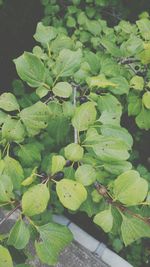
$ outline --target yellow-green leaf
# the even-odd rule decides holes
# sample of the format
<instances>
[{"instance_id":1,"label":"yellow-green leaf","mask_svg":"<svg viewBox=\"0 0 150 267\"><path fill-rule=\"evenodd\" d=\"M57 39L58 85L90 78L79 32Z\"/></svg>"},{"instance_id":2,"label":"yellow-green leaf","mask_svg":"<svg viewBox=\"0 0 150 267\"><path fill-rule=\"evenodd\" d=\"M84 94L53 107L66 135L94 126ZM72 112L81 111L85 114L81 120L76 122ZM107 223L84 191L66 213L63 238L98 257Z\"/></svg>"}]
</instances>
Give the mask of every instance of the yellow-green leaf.
<instances>
[{"instance_id":1,"label":"yellow-green leaf","mask_svg":"<svg viewBox=\"0 0 150 267\"><path fill-rule=\"evenodd\" d=\"M28 216L31 216L42 213L47 207L48 202L50 197L50 194L48 189L46 185L47 184L39 184L34 186L33 186L26 191L23 196L22 199L22 205L23 213Z\"/></svg>"},{"instance_id":2,"label":"yellow-green leaf","mask_svg":"<svg viewBox=\"0 0 150 267\"><path fill-rule=\"evenodd\" d=\"M78 209L82 203L86 200L87 196L87 192L85 188L81 183L72 180L66 179L64 179L59 182L57 182L56 187L56 191L60 201L63 205L65 207L69 209L74 211Z\"/></svg>"}]
</instances>

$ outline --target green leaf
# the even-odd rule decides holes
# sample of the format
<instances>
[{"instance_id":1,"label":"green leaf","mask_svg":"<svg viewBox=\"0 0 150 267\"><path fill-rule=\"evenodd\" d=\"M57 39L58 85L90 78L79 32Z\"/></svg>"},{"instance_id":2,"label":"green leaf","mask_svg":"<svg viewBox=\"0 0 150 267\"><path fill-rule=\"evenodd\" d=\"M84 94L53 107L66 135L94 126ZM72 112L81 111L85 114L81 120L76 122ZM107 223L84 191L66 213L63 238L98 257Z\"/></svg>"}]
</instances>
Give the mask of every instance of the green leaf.
<instances>
[{"instance_id":1,"label":"green leaf","mask_svg":"<svg viewBox=\"0 0 150 267\"><path fill-rule=\"evenodd\" d=\"M8 245L12 245L13 246L17 249L21 249L25 248L29 241L30 236L30 232L29 232L28 228L22 219L19 219L15 224L11 230L9 235L8 242L7 240L8 244Z\"/></svg>"},{"instance_id":2,"label":"green leaf","mask_svg":"<svg viewBox=\"0 0 150 267\"><path fill-rule=\"evenodd\" d=\"M84 150L83 149L79 144L72 143L70 144L66 147L65 146L64 153L65 151L65 156L68 160L75 161L80 161L83 157Z\"/></svg>"},{"instance_id":3,"label":"green leaf","mask_svg":"<svg viewBox=\"0 0 150 267\"><path fill-rule=\"evenodd\" d=\"M64 179L59 182L57 182L56 187L56 191L60 201L63 205L65 207L69 209L74 211L78 209L82 203L86 200L87 196L87 192L84 186L81 184L75 181L67 179Z\"/></svg>"},{"instance_id":4,"label":"green leaf","mask_svg":"<svg viewBox=\"0 0 150 267\"><path fill-rule=\"evenodd\" d=\"M31 184L35 181L37 177L36 173L37 171L37 167L35 167L32 171L31 175L24 180L23 181L21 184L21 185L26 186L30 185Z\"/></svg>"},{"instance_id":5,"label":"green leaf","mask_svg":"<svg viewBox=\"0 0 150 267\"><path fill-rule=\"evenodd\" d=\"M103 74L101 74L97 76L88 77L86 80L86 81L90 88L91 87L95 87L106 88L110 86L115 87L116 87L116 83L112 82L112 81L109 80L111 79L106 79L105 75Z\"/></svg>"},{"instance_id":6,"label":"green leaf","mask_svg":"<svg viewBox=\"0 0 150 267\"><path fill-rule=\"evenodd\" d=\"M1 125L5 122L8 117L9 119L9 115L6 113L0 110L0 125Z\"/></svg>"},{"instance_id":7,"label":"green leaf","mask_svg":"<svg viewBox=\"0 0 150 267\"><path fill-rule=\"evenodd\" d=\"M91 69L92 74L97 74L99 72L100 68L100 62L98 56L94 53L90 51L85 51L84 56L86 61L89 65Z\"/></svg>"},{"instance_id":8,"label":"green leaf","mask_svg":"<svg viewBox=\"0 0 150 267\"><path fill-rule=\"evenodd\" d=\"M115 87L111 87L110 85L109 89L111 92L117 95L128 94L129 90L129 86L128 82L125 78L121 76L116 76L118 77L114 77L110 79L110 83L111 82L117 85Z\"/></svg>"},{"instance_id":9,"label":"green leaf","mask_svg":"<svg viewBox=\"0 0 150 267\"><path fill-rule=\"evenodd\" d=\"M47 207L48 202L50 197L50 194L48 189L46 185L47 184L40 184L33 186L28 189L29 190L25 192L22 198L22 205L23 213L28 216L31 216L42 213Z\"/></svg>"},{"instance_id":10,"label":"green leaf","mask_svg":"<svg viewBox=\"0 0 150 267\"><path fill-rule=\"evenodd\" d=\"M130 162L124 161L118 161L116 162L108 163L104 163L104 169L109 172L116 175L120 175L120 174L129 170L132 169L132 164Z\"/></svg>"},{"instance_id":11,"label":"green leaf","mask_svg":"<svg viewBox=\"0 0 150 267\"><path fill-rule=\"evenodd\" d=\"M0 201L1 203L10 202L11 197L12 195L13 185L10 177L4 174L3 173L0 177Z\"/></svg>"},{"instance_id":12,"label":"green leaf","mask_svg":"<svg viewBox=\"0 0 150 267\"><path fill-rule=\"evenodd\" d=\"M96 142L96 144L92 145L93 149L95 153L102 161L109 162L114 162L123 160L127 160L129 158L129 154L127 151L128 149L125 143L116 137L99 136L99 138Z\"/></svg>"},{"instance_id":13,"label":"green leaf","mask_svg":"<svg viewBox=\"0 0 150 267\"><path fill-rule=\"evenodd\" d=\"M92 194L90 190L89 190L87 198L81 205L79 209L79 211L86 212L86 214L90 217L91 217L97 213L99 212L100 208L100 207L99 203L94 203L91 195Z\"/></svg>"},{"instance_id":14,"label":"green leaf","mask_svg":"<svg viewBox=\"0 0 150 267\"><path fill-rule=\"evenodd\" d=\"M40 21L37 25L36 32L34 36L33 36L35 40L43 44L47 44L53 39L57 36L57 32L56 28L55 28L51 26L44 26Z\"/></svg>"},{"instance_id":15,"label":"green leaf","mask_svg":"<svg viewBox=\"0 0 150 267\"><path fill-rule=\"evenodd\" d=\"M128 130L122 127L114 125L107 124L103 124L105 125L102 125L100 129L101 129L101 132L103 136L119 137L117 138L121 140L127 145L128 149L132 149L131 148L133 144L133 139L131 135L129 134Z\"/></svg>"},{"instance_id":16,"label":"green leaf","mask_svg":"<svg viewBox=\"0 0 150 267\"><path fill-rule=\"evenodd\" d=\"M104 124L119 125L120 123L120 118L122 114L122 107L120 103L115 96L114 96L110 94L106 94L108 95L101 96L99 97L98 102L98 108L101 113L101 115L99 121L103 123Z\"/></svg>"},{"instance_id":17,"label":"green leaf","mask_svg":"<svg viewBox=\"0 0 150 267\"><path fill-rule=\"evenodd\" d=\"M79 68L81 63L82 53L80 49L79 49L76 51L72 51L68 49L64 49L60 51L59 55L56 60L56 63L53 69L54 74L58 77L67 77L73 75Z\"/></svg>"},{"instance_id":18,"label":"green leaf","mask_svg":"<svg viewBox=\"0 0 150 267\"><path fill-rule=\"evenodd\" d=\"M51 166L52 175L62 170L64 167L66 163L66 161L63 156L57 155L55 156L53 156L52 159L52 168Z\"/></svg>"},{"instance_id":19,"label":"green leaf","mask_svg":"<svg viewBox=\"0 0 150 267\"><path fill-rule=\"evenodd\" d=\"M141 19L137 21L136 22L137 25L142 36L145 40L150 40L150 20L146 18L142 18L144 19Z\"/></svg>"},{"instance_id":20,"label":"green leaf","mask_svg":"<svg viewBox=\"0 0 150 267\"><path fill-rule=\"evenodd\" d=\"M21 185L22 180L24 179L24 175L22 167L18 161L11 157L7 156L6 156L4 160L5 164L4 174L8 175L11 179L13 184L14 189L19 189Z\"/></svg>"},{"instance_id":21,"label":"green leaf","mask_svg":"<svg viewBox=\"0 0 150 267\"><path fill-rule=\"evenodd\" d=\"M70 97L72 93L72 86L67 82L58 82L52 89L53 93L57 96L61 97L66 98Z\"/></svg>"},{"instance_id":22,"label":"green leaf","mask_svg":"<svg viewBox=\"0 0 150 267\"><path fill-rule=\"evenodd\" d=\"M19 159L20 163L21 161L22 166L27 167L33 167L33 165L35 166L39 164L41 160L41 149L38 148L40 147L38 147L36 142L34 143L30 143L22 145L17 149L16 154Z\"/></svg>"},{"instance_id":23,"label":"green leaf","mask_svg":"<svg viewBox=\"0 0 150 267\"><path fill-rule=\"evenodd\" d=\"M142 110L141 111L136 118L136 122L138 126L140 129L144 129L146 130L150 129L150 110L148 110L143 107L142 106Z\"/></svg>"},{"instance_id":24,"label":"green leaf","mask_svg":"<svg viewBox=\"0 0 150 267\"><path fill-rule=\"evenodd\" d=\"M57 54L64 49L70 49L69 52L72 49L74 49L74 44L73 40L69 37L63 34L60 35L59 34L55 40L51 42L51 44L50 48L52 52Z\"/></svg>"},{"instance_id":25,"label":"green leaf","mask_svg":"<svg viewBox=\"0 0 150 267\"><path fill-rule=\"evenodd\" d=\"M115 43L111 42L113 41L108 39L110 38L104 37L100 40L100 43L105 47L109 54L110 53L112 56L116 57L120 57L122 56L121 49L120 51L119 47L116 46Z\"/></svg>"},{"instance_id":26,"label":"green leaf","mask_svg":"<svg viewBox=\"0 0 150 267\"><path fill-rule=\"evenodd\" d=\"M102 30L100 21L96 20L92 20L86 19L85 23L85 27L87 31L88 31L95 36L99 36Z\"/></svg>"},{"instance_id":27,"label":"green leaf","mask_svg":"<svg viewBox=\"0 0 150 267\"><path fill-rule=\"evenodd\" d=\"M95 108L95 104L91 102L88 102L81 105L81 106L76 108L74 116L72 120L72 125L79 131L83 131L88 129L88 127L94 123L96 119L96 115L97 113Z\"/></svg>"},{"instance_id":28,"label":"green leaf","mask_svg":"<svg viewBox=\"0 0 150 267\"><path fill-rule=\"evenodd\" d=\"M150 92L148 91L146 92L145 92L142 98L142 101L144 105L147 109L150 109Z\"/></svg>"},{"instance_id":29,"label":"green leaf","mask_svg":"<svg viewBox=\"0 0 150 267\"><path fill-rule=\"evenodd\" d=\"M43 86L38 87L36 90L36 94L40 97L38 98L42 98L47 95L49 91L48 90L48 89Z\"/></svg>"},{"instance_id":30,"label":"green leaf","mask_svg":"<svg viewBox=\"0 0 150 267\"><path fill-rule=\"evenodd\" d=\"M0 267L13 267L13 264L11 256L7 248L4 247L0 245Z\"/></svg>"},{"instance_id":31,"label":"green leaf","mask_svg":"<svg viewBox=\"0 0 150 267\"><path fill-rule=\"evenodd\" d=\"M65 226L60 225L55 223L49 223L36 228L39 231L41 240L38 243L36 240L35 245L36 251L38 256L43 263L46 263L50 265L53 265L57 263L60 252L71 242L73 237L72 234L69 229Z\"/></svg>"},{"instance_id":32,"label":"green leaf","mask_svg":"<svg viewBox=\"0 0 150 267\"><path fill-rule=\"evenodd\" d=\"M25 87L22 81L18 79L14 79L12 83L13 90L14 94L18 97L19 96L23 96L25 92Z\"/></svg>"},{"instance_id":33,"label":"green leaf","mask_svg":"<svg viewBox=\"0 0 150 267\"><path fill-rule=\"evenodd\" d=\"M148 190L148 184L146 180L140 177L139 173L137 171L133 170L130 170L123 173L114 181L114 187L113 191L114 191L115 198L124 204L131 206L134 205L138 205L138 203L141 203L145 198L147 194Z\"/></svg>"},{"instance_id":34,"label":"green leaf","mask_svg":"<svg viewBox=\"0 0 150 267\"><path fill-rule=\"evenodd\" d=\"M142 42L141 38L137 37L133 35L127 40L127 41L122 43L120 47L121 50L124 55L124 56L128 57L133 56L137 54L143 50L143 40Z\"/></svg>"},{"instance_id":35,"label":"green leaf","mask_svg":"<svg viewBox=\"0 0 150 267\"><path fill-rule=\"evenodd\" d=\"M94 189L91 194L91 195L93 202L98 203L103 199L103 196L99 194L97 190L95 189Z\"/></svg>"},{"instance_id":36,"label":"green leaf","mask_svg":"<svg viewBox=\"0 0 150 267\"><path fill-rule=\"evenodd\" d=\"M68 16L67 18L67 22L66 23L67 27L74 28L76 25L76 21L72 16Z\"/></svg>"},{"instance_id":37,"label":"green leaf","mask_svg":"<svg viewBox=\"0 0 150 267\"><path fill-rule=\"evenodd\" d=\"M48 121L50 116L50 112L46 104L43 103L39 101L35 104L22 110L20 113L20 117L25 126L29 136L33 136L39 133L41 130L46 128L48 124Z\"/></svg>"},{"instance_id":38,"label":"green leaf","mask_svg":"<svg viewBox=\"0 0 150 267\"><path fill-rule=\"evenodd\" d=\"M21 122L22 121L10 118L7 118L5 121L5 122L2 127L2 138L6 139L7 141L12 142L21 143L24 139L25 135L25 131L24 127Z\"/></svg>"},{"instance_id":39,"label":"green leaf","mask_svg":"<svg viewBox=\"0 0 150 267\"><path fill-rule=\"evenodd\" d=\"M149 225L145 223L141 220L136 218L129 218L125 216L123 216L123 221L121 227L121 232L123 240L126 246L130 244L138 239L142 238L143 237L150 237L150 229Z\"/></svg>"},{"instance_id":40,"label":"green leaf","mask_svg":"<svg viewBox=\"0 0 150 267\"><path fill-rule=\"evenodd\" d=\"M128 115L131 116L135 116L139 114L141 110L142 104L141 98L137 95L133 94L130 95L129 93L128 98Z\"/></svg>"},{"instance_id":41,"label":"green leaf","mask_svg":"<svg viewBox=\"0 0 150 267\"><path fill-rule=\"evenodd\" d=\"M46 74L45 73L45 68L41 60L37 57L31 53L27 52L23 52L25 53L13 61L15 64L16 65L16 69L19 76L22 80L27 82L31 87L40 87L45 81Z\"/></svg>"},{"instance_id":42,"label":"green leaf","mask_svg":"<svg viewBox=\"0 0 150 267\"><path fill-rule=\"evenodd\" d=\"M3 93L2 95L1 93L0 100L0 108L6 111L10 111L19 110L19 105L15 96L11 93Z\"/></svg>"},{"instance_id":43,"label":"green leaf","mask_svg":"<svg viewBox=\"0 0 150 267\"><path fill-rule=\"evenodd\" d=\"M96 179L97 177L97 173L94 168L90 165L86 164L79 166L75 173L75 179L79 182L86 186L88 186L92 184Z\"/></svg>"},{"instance_id":44,"label":"green leaf","mask_svg":"<svg viewBox=\"0 0 150 267\"><path fill-rule=\"evenodd\" d=\"M130 81L130 86L136 90L142 91L144 87L144 81L143 77L136 75L135 76L134 75Z\"/></svg>"},{"instance_id":45,"label":"green leaf","mask_svg":"<svg viewBox=\"0 0 150 267\"><path fill-rule=\"evenodd\" d=\"M138 57L141 61L142 64L149 64L150 62L150 44L148 43L144 43L144 50L140 53L139 53Z\"/></svg>"},{"instance_id":46,"label":"green leaf","mask_svg":"<svg viewBox=\"0 0 150 267\"><path fill-rule=\"evenodd\" d=\"M69 101L65 101L62 103L63 115L68 118L72 118L74 114L75 109L74 105L70 102Z\"/></svg>"},{"instance_id":47,"label":"green leaf","mask_svg":"<svg viewBox=\"0 0 150 267\"><path fill-rule=\"evenodd\" d=\"M93 220L95 224L97 224L99 226L107 233L111 231L113 224L113 217L111 211L111 209L107 209L109 210L105 210L99 213L95 216Z\"/></svg>"}]
</instances>

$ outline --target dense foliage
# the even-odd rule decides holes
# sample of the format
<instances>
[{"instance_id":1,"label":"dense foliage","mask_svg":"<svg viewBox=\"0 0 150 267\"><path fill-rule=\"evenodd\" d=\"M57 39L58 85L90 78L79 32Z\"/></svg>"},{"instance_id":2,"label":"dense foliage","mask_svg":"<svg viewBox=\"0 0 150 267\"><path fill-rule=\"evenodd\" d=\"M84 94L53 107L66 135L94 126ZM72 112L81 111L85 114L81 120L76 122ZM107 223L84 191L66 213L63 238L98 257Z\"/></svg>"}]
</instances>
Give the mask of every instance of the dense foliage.
<instances>
[{"instance_id":1,"label":"dense foliage","mask_svg":"<svg viewBox=\"0 0 150 267\"><path fill-rule=\"evenodd\" d=\"M133 148L137 138L137 133L132 136L123 124L122 116L133 116L138 129L147 131L150 127L150 20L147 12L141 14L135 24L122 20L114 27L108 27L106 21L101 18L100 10L112 1L86 1L87 6L82 7L81 1L70 1L70 6L65 6L63 18L60 17L60 6L54 1L43 0L46 15L42 22L38 23L34 39L38 42L31 52L25 52L14 61L20 80L13 81L13 93L3 93L0 97L1 150L0 171L0 205L14 212L17 208L20 212L20 216L8 235L1 235L0 257L2 258L0 266L13 267L12 259L6 246L13 246L17 249L24 249L27 245L30 238L34 240L36 252L42 262L52 265L56 263L60 252L72 239L72 235L67 228L53 222L53 214L62 213L64 207L73 212L80 210L85 212L92 218L94 223L102 228L105 232L117 237L114 246L119 251L123 243L127 246L133 242L143 237L150 237L149 207L150 203L149 182L150 178L149 173L144 166L134 164L135 153ZM114 1L114 6L119 1ZM5 223L6 218L0 223Z\"/></svg>"}]
</instances>

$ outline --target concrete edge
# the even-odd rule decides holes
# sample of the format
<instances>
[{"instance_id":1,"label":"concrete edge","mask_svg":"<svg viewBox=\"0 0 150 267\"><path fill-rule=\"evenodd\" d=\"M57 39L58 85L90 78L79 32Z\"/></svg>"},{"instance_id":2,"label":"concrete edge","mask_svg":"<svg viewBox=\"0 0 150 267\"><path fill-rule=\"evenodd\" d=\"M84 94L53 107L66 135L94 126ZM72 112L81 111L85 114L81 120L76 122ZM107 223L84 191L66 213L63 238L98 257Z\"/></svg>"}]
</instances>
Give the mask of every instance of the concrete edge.
<instances>
[{"instance_id":1,"label":"concrete edge","mask_svg":"<svg viewBox=\"0 0 150 267\"><path fill-rule=\"evenodd\" d=\"M100 242L83 230L78 226L71 221L69 219L62 215L53 215L53 220L58 223L66 226L70 229L74 237L74 240L87 249L100 259L106 264L111 267L133 267L133 265L132 265L126 261L114 252L109 249L104 243Z\"/></svg>"}]
</instances>

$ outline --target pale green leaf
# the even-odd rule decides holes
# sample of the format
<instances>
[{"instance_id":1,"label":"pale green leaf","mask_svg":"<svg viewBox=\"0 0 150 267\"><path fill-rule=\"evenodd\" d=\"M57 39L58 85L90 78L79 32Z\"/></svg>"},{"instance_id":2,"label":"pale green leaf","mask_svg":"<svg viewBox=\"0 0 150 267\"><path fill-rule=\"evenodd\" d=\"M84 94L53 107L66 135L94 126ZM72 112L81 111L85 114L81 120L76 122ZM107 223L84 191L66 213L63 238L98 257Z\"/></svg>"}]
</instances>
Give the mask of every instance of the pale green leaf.
<instances>
[{"instance_id":1,"label":"pale green leaf","mask_svg":"<svg viewBox=\"0 0 150 267\"><path fill-rule=\"evenodd\" d=\"M86 186L88 186L92 184L96 179L97 177L97 173L95 169L90 165L86 164L79 166L75 173L75 179L79 182Z\"/></svg>"},{"instance_id":2,"label":"pale green leaf","mask_svg":"<svg viewBox=\"0 0 150 267\"><path fill-rule=\"evenodd\" d=\"M36 32L34 36L34 39L39 42L43 44L47 44L48 43L57 36L57 32L56 28L55 28L51 26L44 26L40 21L37 25Z\"/></svg>"},{"instance_id":3,"label":"pale green leaf","mask_svg":"<svg viewBox=\"0 0 150 267\"><path fill-rule=\"evenodd\" d=\"M33 136L39 133L41 130L46 128L47 127L50 114L50 112L46 104L45 104L40 101L35 104L22 110L20 113L20 117L25 126L27 131L29 135L29 136Z\"/></svg>"},{"instance_id":4,"label":"pale green leaf","mask_svg":"<svg viewBox=\"0 0 150 267\"><path fill-rule=\"evenodd\" d=\"M24 181L20 184L24 186L29 186L31 184L35 181L37 177L36 172L37 174L37 167L35 167L32 171L31 175L29 176L24 180L22 180Z\"/></svg>"},{"instance_id":5,"label":"pale green leaf","mask_svg":"<svg viewBox=\"0 0 150 267\"><path fill-rule=\"evenodd\" d=\"M0 267L13 267L13 264L11 256L7 248L6 248L1 245L0 246Z\"/></svg>"},{"instance_id":6,"label":"pale green leaf","mask_svg":"<svg viewBox=\"0 0 150 267\"><path fill-rule=\"evenodd\" d=\"M11 93L3 93L2 95L1 93L0 100L0 108L6 111L10 111L19 110L19 105L15 96Z\"/></svg>"},{"instance_id":7,"label":"pale green leaf","mask_svg":"<svg viewBox=\"0 0 150 267\"><path fill-rule=\"evenodd\" d=\"M11 197L12 195L13 185L10 177L4 174L3 173L0 177L0 201L1 203L10 202Z\"/></svg>"},{"instance_id":8,"label":"pale green leaf","mask_svg":"<svg viewBox=\"0 0 150 267\"><path fill-rule=\"evenodd\" d=\"M141 53L140 52L138 56L141 61L142 64L146 64L146 65L150 63L150 44L148 43L144 43L144 49Z\"/></svg>"},{"instance_id":9,"label":"pale green leaf","mask_svg":"<svg viewBox=\"0 0 150 267\"><path fill-rule=\"evenodd\" d=\"M74 48L74 44L73 40L69 37L61 33L62 34L58 35L56 39L51 42L51 44L50 48L53 53L58 53L64 49L68 49L67 50L69 49L69 51Z\"/></svg>"},{"instance_id":10,"label":"pale green leaf","mask_svg":"<svg viewBox=\"0 0 150 267\"><path fill-rule=\"evenodd\" d=\"M150 129L150 110L146 109L145 109L143 106L141 111L136 118L136 122L138 126L140 129L144 129L146 130Z\"/></svg>"},{"instance_id":11,"label":"pale green leaf","mask_svg":"<svg viewBox=\"0 0 150 267\"><path fill-rule=\"evenodd\" d=\"M61 97L66 98L70 97L72 93L72 86L67 82L58 82L52 89L53 93L57 96Z\"/></svg>"},{"instance_id":12,"label":"pale green leaf","mask_svg":"<svg viewBox=\"0 0 150 267\"><path fill-rule=\"evenodd\" d=\"M56 191L60 201L63 205L65 207L69 209L74 211L78 209L82 203L86 200L87 196L87 192L85 188L81 183L72 180L66 179L64 179L59 182L57 182L56 187Z\"/></svg>"},{"instance_id":13,"label":"pale green leaf","mask_svg":"<svg viewBox=\"0 0 150 267\"><path fill-rule=\"evenodd\" d=\"M130 95L129 93L128 98L128 115L131 116L135 116L139 114L141 110L142 104L141 98L137 95L134 94Z\"/></svg>"},{"instance_id":14,"label":"pale green leaf","mask_svg":"<svg viewBox=\"0 0 150 267\"><path fill-rule=\"evenodd\" d=\"M5 122L2 127L2 138L6 139L7 141L12 142L20 143L24 140L25 134L25 129L23 125L20 120L13 119L11 118L7 118L5 121Z\"/></svg>"},{"instance_id":15,"label":"pale green leaf","mask_svg":"<svg viewBox=\"0 0 150 267\"><path fill-rule=\"evenodd\" d=\"M150 40L150 20L146 18L143 18L137 21L136 22L136 23L142 36L145 40Z\"/></svg>"},{"instance_id":16,"label":"pale green leaf","mask_svg":"<svg viewBox=\"0 0 150 267\"><path fill-rule=\"evenodd\" d=\"M101 129L101 132L103 136L119 137L117 138L121 140L127 145L127 146L130 150L133 144L133 139L129 132L128 131L128 130L122 127L114 125L107 124L103 124L105 125L102 125L100 129Z\"/></svg>"},{"instance_id":17,"label":"pale green leaf","mask_svg":"<svg viewBox=\"0 0 150 267\"><path fill-rule=\"evenodd\" d=\"M121 227L121 232L123 240L126 246L139 239L143 237L149 237L150 239L150 226L142 221L142 220L135 218L130 217L130 218L123 216L123 221Z\"/></svg>"},{"instance_id":18,"label":"pale green leaf","mask_svg":"<svg viewBox=\"0 0 150 267\"><path fill-rule=\"evenodd\" d=\"M63 156L57 155L55 157L55 154L52 158L52 168L51 166L52 175L62 170L64 167L66 163L66 161Z\"/></svg>"},{"instance_id":19,"label":"pale green leaf","mask_svg":"<svg viewBox=\"0 0 150 267\"><path fill-rule=\"evenodd\" d=\"M21 249L25 248L29 241L30 235L28 228L25 223L22 219L19 219L15 224L11 230L9 236L8 241L8 245L12 245L13 246L17 249Z\"/></svg>"},{"instance_id":20,"label":"pale green leaf","mask_svg":"<svg viewBox=\"0 0 150 267\"><path fill-rule=\"evenodd\" d=\"M101 74L101 75L89 77L86 79L86 81L90 88L91 87L95 87L106 88L110 86L114 87L114 88L116 87L116 83L115 83L111 81L109 80L111 79L106 79L105 75L103 74Z\"/></svg>"},{"instance_id":21,"label":"pale green leaf","mask_svg":"<svg viewBox=\"0 0 150 267\"><path fill-rule=\"evenodd\" d=\"M111 209L107 209L109 210L105 210L99 213L95 216L93 220L95 224L96 224L102 228L106 233L111 231L113 224L113 217L111 211Z\"/></svg>"},{"instance_id":22,"label":"pale green leaf","mask_svg":"<svg viewBox=\"0 0 150 267\"><path fill-rule=\"evenodd\" d=\"M76 51L72 51L68 49L64 49L60 51L59 55L56 60L56 63L53 69L54 74L59 77L66 77L70 76L74 74L74 72L78 70L80 66L82 55L82 53L80 49L79 49Z\"/></svg>"},{"instance_id":23,"label":"pale green leaf","mask_svg":"<svg viewBox=\"0 0 150 267\"><path fill-rule=\"evenodd\" d=\"M130 86L136 90L142 91L144 87L144 81L143 77L136 75L135 76L134 75L130 81Z\"/></svg>"},{"instance_id":24,"label":"pale green leaf","mask_svg":"<svg viewBox=\"0 0 150 267\"><path fill-rule=\"evenodd\" d=\"M110 85L109 90L113 93L117 95L128 94L129 90L129 84L127 80L124 77L120 76L116 76L118 77L114 77L110 79L110 83L111 82L115 84L117 85L115 87L111 86Z\"/></svg>"},{"instance_id":25,"label":"pale green leaf","mask_svg":"<svg viewBox=\"0 0 150 267\"><path fill-rule=\"evenodd\" d=\"M120 51L119 47L117 47L115 43L111 42L113 41L108 39L110 38L104 37L100 40L100 43L105 47L108 52L109 53L113 56L115 57L119 57L122 56L121 49Z\"/></svg>"},{"instance_id":26,"label":"pale green leaf","mask_svg":"<svg viewBox=\"0 0 150 267\"><path fill-rule=\"evenodd\" d=\"M130 162L126 161L116 161L118 162L104 163L104 169L110 173L117 175L121 175L120 174L129 170L132 169L132 164Z\"/></svg>"},{"instance_id":27,"label":"pale green leaf","mask_svg":"<svg viewBox=\"0 0 150 267\"><path fill-rule=\"evenodd\" d=\"M94 103L90 102L88 102L81 105L81 106L76 108L75 113L73 117L72 122L73 126L79 131L83 131L88 129L88 127L94 123L96 119L96 111Z\"/></svg>"},{"instance_id":28,"label":"pale green leaf","mask_svg":"<svg viewBox=\"0 0 150 267\"><path fill-rule=\"evenodd\" d=\"M16 64L16 69L18 74L22 80L27 82L31 87L38 87L42 85L45 81L46 74L45 72L45 68L41 60L37 57L31 53L27 52L24 52L24 54L14 60L15 66Z\"/></svg>"},{"instance_id":29,"label":"pale green leaf","mask_svg":"<svg viewBox=\"0 0 150 267\"><path fill-rule=\"evenodd\" d=\"M25 192L22 198L22 205L23 213L28 216L31 216L42 213L47 207L48 202L50 197L50 194L48 189L46 185L47 184L40 184L33 186L28 189L29 190Z\"/></svg>"},{"instance_id":30,"label":"pale green leaf","mask_svg":"<svg viewBox=\"0 0 150 267\"><path fill-rule=\"evenodd\" d=\"M37 227L37 229L40 234L40 238L41 240L37 242L36 240L35 245L35 246L37 254L41 261L50 265L53 265L57 263L60 252L71 242L73 237L72 234L69 229L65 226L60 225L55 223L48 223L48 224Z\"/></svg>"},{"instance_id":31,"label":"pale green leaf","mask_svg":"<svg viewBox=\"0 0 150 267\"><path fill-rule=\"evenodd\" d=\"M17 149L16 154L23 167L33 167L33 165L35 166L39 164L41 160L41 149L38 147L36 142L34 143L30 143L22 145Z\"/></svg>"},{"instance_id":32,"label":"pale green leaf","mask_svg":"<svg viewBox=\"0 0 150 267\"><path fill-rule=\"evenodd\" d=\"M75 161L80 161L83 157L84 150L83 149L80 145L75 143L73 143L69 144L66 148L65 146L64 153L65 151L65 156L68 160Z\"/></svg>"},{"instance_id":33,"label":"pale green leaf","mask_svg":"<svg viewBox=\"0 0 150 267\"><path fill-rule=\"evenodd\" d=\"M11 157L7 156L4 158L5 166L4 173L10 177L12 181L14 189L19 189L21 185L21 183L24 178L24 173L22 167L18 161Z\"/></svg>"},{"instance_id":34,"label":"pale green leaf","mask_svg":"<svg viewBox=\"0 0 150 267\"><path fill-rule=\"evenodd\" d=\"M0 111L0 125L1 125L5 122L8 117L9 119L9 115L1 110Z\"/></svg>"},{"instance_id":35,"label":"pale green leaf","mask_svg":"<svg viewBox=\"0 0 150 267\"><path fill-rule=\"evenodd\" d=\"M145 92L142 98L142 101L144 105L147 109L150 109L150 92L148 91L146 92Z\"/></svg>"},{"instance_id":36,"label":"pale green leaf","mask_svg":"<svg viewBox=\"0 0 150 267\"><path fill-rule=\"evenodd\" d=\"M93 149L95 153L99 158L100 159L106 162L114 162L122 160L127 160L129 157L128 149L125 143L121 140L120 140L116 137L99 136L99 138L100 139L96 140L96 144L92 145Z\"/></svg>"},{"instance_id":37,"label":"pale green leaf","mask_svg":"<svg viewBox=\"0 0 150 267\"><path fill-rule=\"evenodd\" d=\"M99 119L103 124L107 124L118 125L120 124L120 118L122 114L122 107L120 103L116 97L110 94L105 94L107 95L101 96L99 97L98 102L98 108L101 113L100 119Z\"/></svg>"},{"instance_id":38,"label":"pale green leaf","mask_svg":"<svg viewBox=\"0 0 150 267\"><path fill-rule=\"evenodd\" d=\"M137 171L133 170L128 170L130 171L127 171L118 176L118 177L114 182L114 187L113 191L114 191L115 198L124 204L131 206L140 203L145 199L148 192L148 184L146 180L140 177L139 173Z\"/></svg>"}]
</instances>

